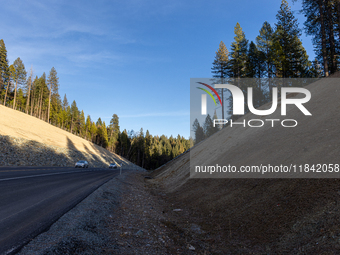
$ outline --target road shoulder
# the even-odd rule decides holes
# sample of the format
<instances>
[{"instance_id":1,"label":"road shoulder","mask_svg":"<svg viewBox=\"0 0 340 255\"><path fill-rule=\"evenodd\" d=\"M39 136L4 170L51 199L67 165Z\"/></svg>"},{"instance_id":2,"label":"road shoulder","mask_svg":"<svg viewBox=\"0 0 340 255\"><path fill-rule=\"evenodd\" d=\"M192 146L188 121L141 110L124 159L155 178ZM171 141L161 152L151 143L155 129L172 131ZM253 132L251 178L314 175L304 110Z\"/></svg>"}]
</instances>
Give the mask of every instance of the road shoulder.
<instances>
[{"instance_id":1,"label":"road shoulder","mask_svg":"<svg viewBox=\"0 0 340 255\"><path fill-rule=\"evenodd\" d=\"M20 250L19 254L135 254L171 254L171 239L167 236L165 227L161 222L159 217L162 213L160 208L153 197L144 186L144 174L133 172L126 173L114 178L99 188L61 218L51 226L49 230L39 235Z\"/></svg>"}]
</instances>

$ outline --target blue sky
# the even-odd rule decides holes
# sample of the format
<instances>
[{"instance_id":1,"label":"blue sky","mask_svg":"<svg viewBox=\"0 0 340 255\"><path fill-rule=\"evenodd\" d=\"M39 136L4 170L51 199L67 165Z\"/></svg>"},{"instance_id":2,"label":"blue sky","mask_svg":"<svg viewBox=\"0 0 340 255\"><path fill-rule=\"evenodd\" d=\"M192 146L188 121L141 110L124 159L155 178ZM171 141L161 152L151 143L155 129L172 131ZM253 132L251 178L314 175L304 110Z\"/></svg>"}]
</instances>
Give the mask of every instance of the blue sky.
<instances>
[{"instance_id":1,"label":"blue sky","mask_svg":"<svg viewBox=\"0 0 340 255\"><path fill-rule=\"evenodd\" d=\"M239 22L248 40L255 40L263 23L267 20L273 27L276 20L276 16L281 0L239 0L189 1L181 0L161 1L153 0L97 1L31 0L29 1L6 1L1 4L0 27L0 39L4 39L8 53L8 58L11 64L18 56L22 59L28 71L33 66L34 74L40 76L44 71L48 75L51 68L55 66L59 77L61 99L66 94L70 105L74 99L79 107L96 122L99 117L108 124L113 114L118 114L121 129L138 131L143 127L144 133L148 129L152 135L183 136L188 138L190 134L190 78L210 78L212 63L221 39L229 50L234 37L234 26ZM303 34L301 39L311 59L315 59L311 39ZM288 1L302 28L305 18L296 11L301 9L301 4Z\"/></svg>"}]
</instances>

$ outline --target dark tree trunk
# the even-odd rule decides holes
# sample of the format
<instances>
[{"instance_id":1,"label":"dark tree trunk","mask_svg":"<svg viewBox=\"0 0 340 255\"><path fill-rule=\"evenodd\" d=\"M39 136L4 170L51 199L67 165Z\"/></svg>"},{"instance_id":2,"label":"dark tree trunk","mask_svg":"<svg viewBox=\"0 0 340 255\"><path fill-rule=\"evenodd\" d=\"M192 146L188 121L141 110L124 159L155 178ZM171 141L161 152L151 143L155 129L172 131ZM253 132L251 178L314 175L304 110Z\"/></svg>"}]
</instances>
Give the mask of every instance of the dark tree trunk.
<instances>
[{"instance_id":1,"label":"dark tree trunk","mask_svg":"<svg viewBox=\"0 0 340 255\"><path fill-rule=\"evenodd\" d=\"M326 0L325 9L326 7L328 28L330 47L330 73L335 73L337 68L336 62L334 37L333 20L331 9L331 3L329 3L329 0Z\"/></svg>"},{"instance_id":2,"label":"dark tree trunk","mask_svg":"<svg viewBox=\"0 0 340 255\"><path fill-rule=\"evenodd\" d=\"M16 106L16 95L17 87L18 79L16 79L16 81L14 93L14 98L13 105L12 109L16 109L15 104Z\"/></svg>"},{"instance_id":3,"label":"dark tree trunk","mask_svg":"<svg viewBox=\"0 0 340 255\"><path fill-rule=\"evenodd\" d=\"M326 39L325 25L324 14L324 0L318 0L319 9L320 15L321 35L322 45L322 53L324 69L325 76L328 77L329 75L328 65L327 58Z\"/></svg>"},{"instance_id":4,"label":"dark tree trunk","mask_svg":"<svg viewBox=\"0 0 340 255\"><path fill-rule=\"evenodd\" d=\"M30 100L30 96L31 84L31 79L30 79L28 92L27 97L26 110L26 114L28 114L29 104Z\"/></svg>"},{"instance_id":5,"label":"dark tree trunk","mask_svg":"<svg viewBox=\"0 0 340 255\"><path fill-rule=\"evenodd\" d=\"M10 86L10 77L8 80L8 83L5 94L4 103L3 105L6 106L7 95L9 86Z\"/></svg>"},{"instance_id":6,"label":"dark tree trunk","mask_svg":"<svg viewBox=\"0 0 340 255\"><path fill-rule=\"evenodd\" d=\"M339 39L340 41L340 0L337 1L338 16L338 27Z\"/></svg>"}]
</instances>

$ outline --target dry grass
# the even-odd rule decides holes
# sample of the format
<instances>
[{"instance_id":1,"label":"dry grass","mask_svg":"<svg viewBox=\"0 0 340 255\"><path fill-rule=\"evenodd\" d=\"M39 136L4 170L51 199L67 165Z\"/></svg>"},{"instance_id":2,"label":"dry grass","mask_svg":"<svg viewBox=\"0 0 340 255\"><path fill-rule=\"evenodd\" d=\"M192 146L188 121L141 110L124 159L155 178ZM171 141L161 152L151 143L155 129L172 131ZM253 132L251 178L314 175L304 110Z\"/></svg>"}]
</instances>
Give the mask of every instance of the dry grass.
<instances>
[{"instance_id":1,"label":"dry grass","mask_svg":"<svg viewBox=\"0 0 340 255\"><path fill-rule=\"evenodd\" d=\"M23 138L39 142L45 144L76 150L94 155L101 161L105 162L107 158L113 157L117 162L125 162L126 164L130 164L130 162L116 154L112 153L105 149L71 133L50 124L37 118L1 105L0 106L0 134Z\"/></svg>"}]
</instances>

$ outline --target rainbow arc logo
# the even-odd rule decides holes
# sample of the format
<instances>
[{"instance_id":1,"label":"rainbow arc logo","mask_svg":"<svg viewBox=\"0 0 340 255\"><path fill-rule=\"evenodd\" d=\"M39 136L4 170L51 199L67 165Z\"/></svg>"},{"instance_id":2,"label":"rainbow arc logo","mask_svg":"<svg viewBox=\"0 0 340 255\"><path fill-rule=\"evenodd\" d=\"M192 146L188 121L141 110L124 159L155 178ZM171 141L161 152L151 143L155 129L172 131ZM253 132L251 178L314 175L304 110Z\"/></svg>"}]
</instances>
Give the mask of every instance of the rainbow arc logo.
<instances>
[{"instance_id":1,"label":"rainbow arc logo","mask_svg":"<svg viewBox=\"0 0 340 255\"><path fill-rule=\"evenodd\" d=\"M206 94L202 94L201 97L201 113L202 115L206 115L207 113L207 103ZM211 90L217 97L221 105L222 105L222 102L220 97L215 89L209 85L201 82L196 82L198 83L205 86ZM217 103L214 97L210 91L206 89L199 87L197 87L197 88L202 90L208 94L213 100L215 104L216 107L217 105Z\"/></svg>"}]
</instances>

